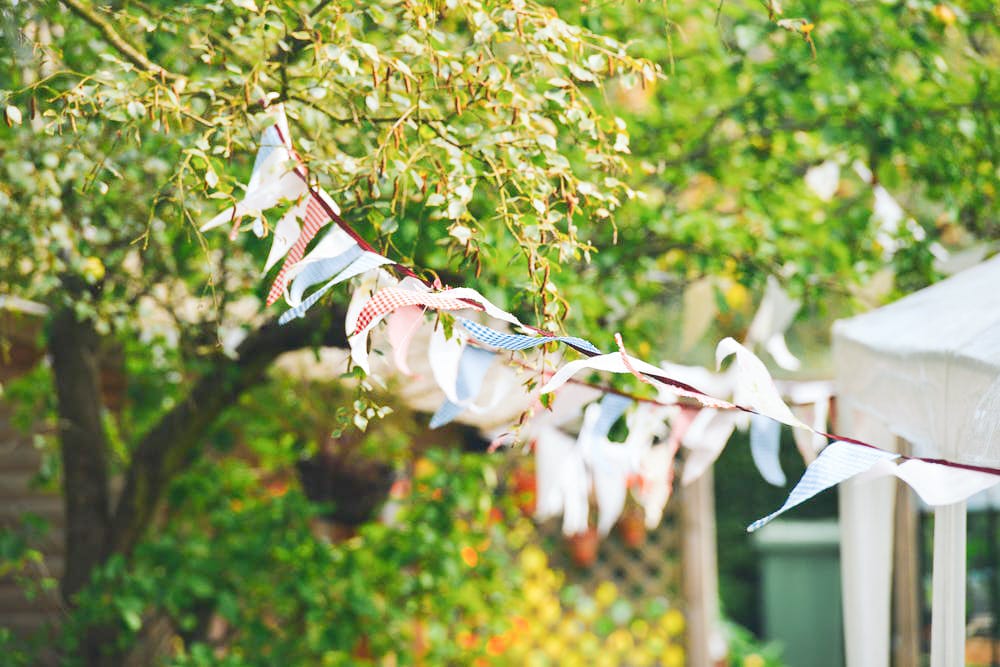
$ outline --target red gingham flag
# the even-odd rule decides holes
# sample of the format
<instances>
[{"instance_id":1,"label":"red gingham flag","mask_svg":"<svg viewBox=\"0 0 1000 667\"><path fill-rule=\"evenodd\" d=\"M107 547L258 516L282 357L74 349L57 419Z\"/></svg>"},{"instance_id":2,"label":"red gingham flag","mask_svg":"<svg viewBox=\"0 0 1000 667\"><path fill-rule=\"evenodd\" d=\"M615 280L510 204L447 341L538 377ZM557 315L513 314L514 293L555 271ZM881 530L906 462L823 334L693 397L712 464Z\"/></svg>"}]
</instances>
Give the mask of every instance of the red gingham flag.
<instances>
[{"instance_id":1,"label":"red gingham flag","mask_svg":"<svg viewBox=\"0 0 1000 667\"><path fill-rule=\"evenodd\" d=\"M300 234L294 245L290 248L270 290L266 303L269 306L276 302L281 296L284 290L288 271L302 258L309 243L320 229L330 222L331 218L321 203L317 195L310 192L306 206L303 223Z\"/></svg>"},{"instance_id":2,"label":"red gingham flag","mask_svg":"<svg viewBox=\"0 0 1000 667\"><path fill-rule=\"evenodd\" d=\"M455 310L470 309L483 310L482 306L474 302L449 296L445 294L420 292L390 287L381 290L373 295L360 312L353 335L358 335L376 323L388 314L401 307L418 305L437 310Z\"/></svg>"}]
</instances>

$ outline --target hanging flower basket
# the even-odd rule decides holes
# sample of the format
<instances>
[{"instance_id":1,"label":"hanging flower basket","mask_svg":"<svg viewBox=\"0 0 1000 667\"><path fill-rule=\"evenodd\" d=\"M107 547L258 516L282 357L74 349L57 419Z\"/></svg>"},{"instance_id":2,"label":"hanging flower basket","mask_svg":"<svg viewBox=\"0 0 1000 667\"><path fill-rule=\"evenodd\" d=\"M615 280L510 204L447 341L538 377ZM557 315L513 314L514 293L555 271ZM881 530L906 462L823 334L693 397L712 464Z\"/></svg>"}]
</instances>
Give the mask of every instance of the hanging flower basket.
<instances>
[{"instance_id":1,"label":"hanging flower basket","mask_svg":"<svg viewBox=\"0 0 1000 667\"><path fill-rule=\"evenodd\" d=\"M565 537L570 556L574 563L581 567L588 568L596 562L600 540L596 528L590 527L585 531Z\"/></svg>"}]
</instances>

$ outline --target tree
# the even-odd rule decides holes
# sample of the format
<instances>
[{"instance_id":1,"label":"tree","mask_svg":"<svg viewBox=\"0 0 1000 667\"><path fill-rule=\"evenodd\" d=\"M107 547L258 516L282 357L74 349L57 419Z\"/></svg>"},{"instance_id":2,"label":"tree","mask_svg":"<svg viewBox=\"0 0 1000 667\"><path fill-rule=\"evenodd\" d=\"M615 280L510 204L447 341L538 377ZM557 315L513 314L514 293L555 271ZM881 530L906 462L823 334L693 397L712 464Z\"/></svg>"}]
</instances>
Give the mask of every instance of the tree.
<instances>
[{"instance_id":1,"label":"tree","mask_svg":"<svg viewBox=\"0 0 1000 667\"><path fill-rule=\"evenodd\" d=\"M61 589L71 602L99 568L119 557L126 563L154 524L169 483L200 461L207 435L239 397L263 383L274 360L286 350L342 343L342 299L282 328L259 309L266 285L257 275L265 244L245 233L234 243L198 235L196 227L235 197L246 177L267 106L285 102L297 148L315 180L332 195L349 221L393 259L469 284L543 326L568 328L606 346L617 329L640 340L640 354L674 352L663 336L663 304L702 275L721 276L721 309L743 314L767 275L777 275L814 305L842 295L890 262L903 290L934 278L927 249L962 232L992 238L996 235L995 113L996 8L983 1L965 6L815 3L784 7L727 3L665 8L657 3L548 6L531 2L321 2L240 0L185 4L65 0L40 4L20 2L3 11L7 63L0 81L8 126L2 138L0 291L48 304L47 344L58 403L61 480L66 501L68 565ZM802 184L806 170L831 160L846 168L857 157L903 202L914 221L889 229L871 216L871 183L842 177L836 199L826 205ZM142 396L114 416L100 403L97 357L117 346ZM746 323L723 312L721 332L734 333ZM120 471L125 487L114 499L109 480Z\"/></svg>"},{"instance_id":2,"label":"tree","mask_svg":"<svg viewBox=\"0 0 1000 667\"><path fill-rule=\"evenodd\" d=\"M360 9L344 3L128 4L114 8L71 0L41 6L21 2L4 11L10 66L3 75L9 128L4 134L4 247L0 271L4 291L49 305L47 333L58 412L61 477L67 513L67 570L60 588L72 604L100 566L131 556L155 520L169 482L196 462L210 428L241 395L261 382L279 354L307 346L344 344L343 311L335 306L285 328L254 312L259 292L251 243L242 251L214 249L196 233L197 226L230 197L249 166L257 132L253 122L266 104L287 102L301 157L354 221L363 222L385 248L423 266L445 265L450 253L474 258L518 255L515 271L527 266L543 288L549 262L586 248L567 218L585 209L607 216L627 190L622 184L595 188L589 202L576 201L579 181L592 174L620 172L625 135L613 119L600 116L570 80L575 76L590 80L618 71L652 79L656 68L628 56L622 45L560 21L551 10L534 4L375 3ZM156 378L142 378L147 400L108 416L100 399L97 357L110 346L124 348L126 368L156 369ZM472 236L473 214L488 201L500 201L499 213ZM560 131L585 160L574 166L553 150ZM95 630L82 652L96 665L109 637ZM125 483L113 499L110 478L119 470ZM555 315L555 305L542 303L546 315Z\"/></svg>"}]
</instances>

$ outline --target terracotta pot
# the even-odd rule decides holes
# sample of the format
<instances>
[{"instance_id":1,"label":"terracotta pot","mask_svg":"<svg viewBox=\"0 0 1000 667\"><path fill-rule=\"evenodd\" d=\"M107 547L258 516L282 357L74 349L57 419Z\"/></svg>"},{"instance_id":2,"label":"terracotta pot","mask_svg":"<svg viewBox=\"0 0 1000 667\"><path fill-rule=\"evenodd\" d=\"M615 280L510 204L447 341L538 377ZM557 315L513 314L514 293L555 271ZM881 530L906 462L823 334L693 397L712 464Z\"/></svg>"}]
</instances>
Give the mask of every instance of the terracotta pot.
<instances>
[{"instance_id":1,"label":"terracotta pot","mask_svg":"<svg viewBox=\"0 0 1000 667\"><path fill-rule=\"evenodd\" d=\"M511 479L511 487L516 505L523 515L527 517L533 515L536 507L537 489L536 477L532 471L522 468L517 468L512 472Z\"/></svg>"},{"instance_id":2,"label":"terracotta pot","mask_svg":"<svg viewBox=\"0 0 1000 667\"><path fill-rule=\"evenodd\" d=\"M629 548L636 549L640 547L644 544L646 537L646 527L644 522L644 518L641 512L635 509L629 509L624 511L618 522L618 531L623 543Z\"/></svg>"},{"instance_id":3,"label":"terracotta pot","mask_svg":"<svg viewBox=\"0 0 1000 667\"><path fill-rule=\"evenodd\" d=\"M589 567L596 563L599 544L599 537L596 528L590 527L588 530L566 537L567 546L568 546L571 558L575 564L581 567Z\"/></svg>"}]
</instances>

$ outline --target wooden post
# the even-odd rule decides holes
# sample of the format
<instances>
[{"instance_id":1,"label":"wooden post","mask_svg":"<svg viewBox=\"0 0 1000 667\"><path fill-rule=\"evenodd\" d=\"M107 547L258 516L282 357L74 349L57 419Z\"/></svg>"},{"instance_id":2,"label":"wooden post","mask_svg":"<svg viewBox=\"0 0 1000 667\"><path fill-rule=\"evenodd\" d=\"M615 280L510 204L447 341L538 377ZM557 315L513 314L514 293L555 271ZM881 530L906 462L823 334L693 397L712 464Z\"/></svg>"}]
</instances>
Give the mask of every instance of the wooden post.
<instances>
[{"instance_id":1,"label":"wooden post","mask_svg":"<svg viewBox=\"0 0 1000 667\"><path fill-rule=\"evenodd\" d=\"M692 667L711 667L715 662L712 647L720 642L719 629L718 579L713 471L710 467L701 477L684 487L681 511L683 575L683 587L686 606L686 620L687 666Z\"/></svg>"},{"instance_id":2,"label":"wooden post","mask_svg":"<svg viewBox=\"0 0 1000 667\"><path fill-rule=\"evenodd\" d=\"M892 654L894 667L918 667L920 663L920 614L918 590L919 582L918 544L917 539L918 517L912 490L904 483L898 482L896 489L894 544L893 590L893 635ZM897 451L902 454L910 454L909 442L897 437Z\"/></svg>"}]
</instances>

